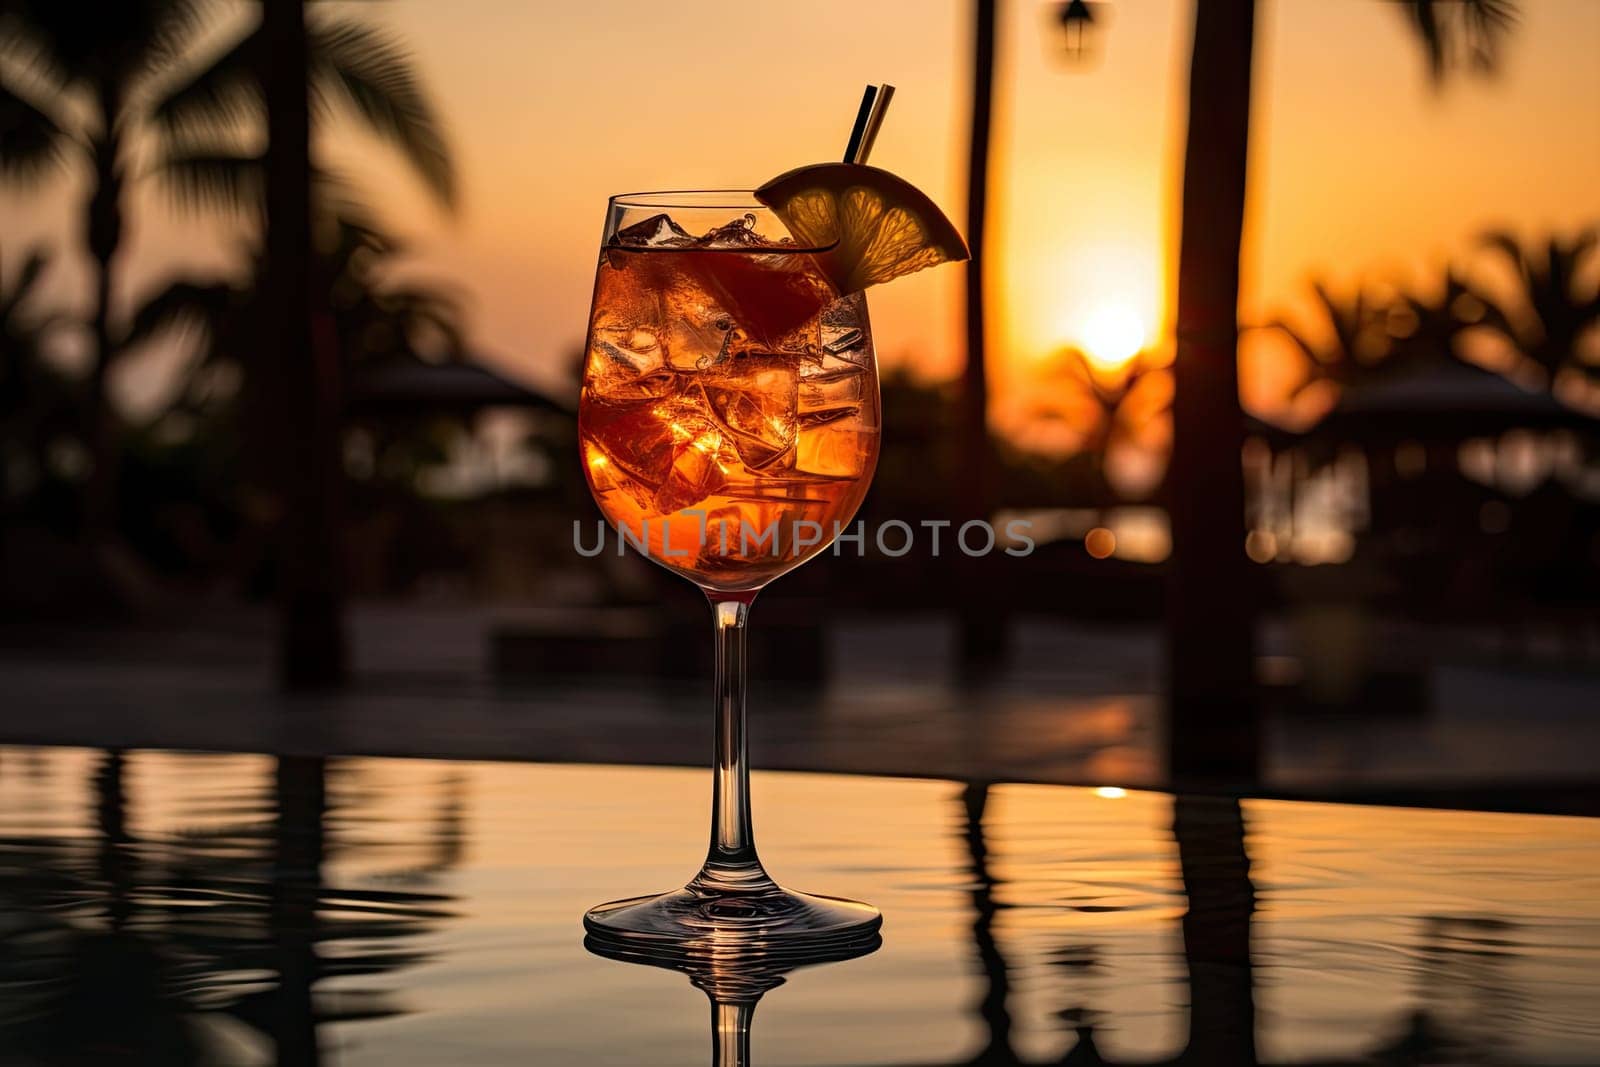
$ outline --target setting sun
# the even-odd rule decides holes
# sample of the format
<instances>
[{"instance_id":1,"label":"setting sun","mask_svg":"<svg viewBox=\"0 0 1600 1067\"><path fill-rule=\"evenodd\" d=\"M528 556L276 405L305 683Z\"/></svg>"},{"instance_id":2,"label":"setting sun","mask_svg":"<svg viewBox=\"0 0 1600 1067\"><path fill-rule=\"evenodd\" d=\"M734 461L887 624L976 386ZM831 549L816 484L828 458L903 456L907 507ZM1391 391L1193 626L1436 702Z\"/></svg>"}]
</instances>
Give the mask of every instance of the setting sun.
<instances>
[{"instance_id":1,"label":"setting sun","mask_svg":"<svg viewBox=\"0 0 1600 1067\"><path fill-rule=\"evenodd\" d=\"M1011 351L1015 360L1047 363L1065 348L1080 350L1097 372L1108 374L1122 369L1140 351L1159 345L1165 300L1159 233L1126 236L1086 234L1076 237L1069 250L1050 250L1048 245L1035 245L1036 237L1016 246L1016 254L1028 267L1007 288Z\"/></svg>"},{"instance_id":2,"label":"setting sun","mask_svg":"<svg viewBox=\"0 0 1600 1067\"><path fill-rule=\"evenodd\" d=\"M1091 363L1103 369L1112 369L1120 367L1136 356L1146 343L1148 332L1147 324L1131 306L1121 303L1106 303L1096 308L1084 324L1081 331L1080 344Z\"/></svg>"}]
</instances>

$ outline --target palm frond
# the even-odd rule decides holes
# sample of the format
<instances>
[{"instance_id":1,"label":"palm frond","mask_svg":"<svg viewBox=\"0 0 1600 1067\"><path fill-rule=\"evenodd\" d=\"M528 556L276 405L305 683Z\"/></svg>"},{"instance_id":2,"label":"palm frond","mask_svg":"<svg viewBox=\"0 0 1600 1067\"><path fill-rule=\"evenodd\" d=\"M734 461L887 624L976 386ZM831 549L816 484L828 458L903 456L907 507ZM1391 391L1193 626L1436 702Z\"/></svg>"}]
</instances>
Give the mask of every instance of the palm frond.
<instances>
[{"instance_id":1,"label":"palm frond","mask_svg":"<svg viewBox=\"0 0 1600 1067\"><path fill-rule=\"evenodd\" d=\"M1096 379L1087 356L1081 349L1074 347L1067 347L1059 353L1050 370L1065 378L1078 388L1088 389L1094 386Z\"/></svg>"},{"instance_id":2,"label":"palm frond","mask_svg":"<svg viewBox=\"0 0 1600 1067\"><path fill-rule=\"evenodd\" d=\"M24 183L36 180L54 168L61 160L61 145L66 136L60 124L43 108L0 80L0 176Z\"/></svg>"},{"instance_id":3,"label":"palm frond","mask_svg":"<svg viewBox=\"0 0 1600 1067\"><path fill-rule=\"evenodd\" d=\"M1439 21L1439 13L1433 3L1426 0L1400 0L1402 13L1417 34L1426 56L1431 77L1436 83L1442 80L1446 67L1446 42L1445 33Z\"/></svg>"},{"instance_id":4,"label":"palm frond","mask_svg":"<svg viewBox=\"0 0 1600 1067\"><path fill-rule=\"evenodd\" d=\"M149 42L145 50L145 62L148 72L158 71L181 61L216 6L211 0L162 0L152 18Z\"/></svg>"},{"instance_id":5,"label":"palm frond","mask_svg":"<svg viewBox=\"0 0 1600 1067\"><path fill-rule=\"evenodd\" d=\"M79 83L119 112L138 98L140 88L152 71L169 64L177 48L181 48L203 24L208 3L202 0L31 0L8 0L6 6L20 32L8 45L18 57L25 55L29 65L59 84ZM109 122L120 114L103 116Z\"/></svg>"},{"instance_id":6,"label":"palm frond","mask_svg":"<svg viewBox=\"0 0 1600 1067\"><path fill-rule=\"evenodd\" d=\"M1517 0L1394 0L1423 47L1431 79L1436 85L1442 84L1454 68L1464 65L1474 72L1487 75L1497 72L1502 45L1519 20Z\"/></svg>"},{"instance_id":7,"label":"palm frond","mask_svg":"<svg viewBox=\"0 0 1600 1067\"><path fill-rule=\"evenodd\" d=\"M251 30L196 67L187 70L164 86L150 107L151 120L168 136L232 134L261 118L263 107L256 55L261 46L259 30Z\"/></svg>"},{"instance_id":8,"label":"palm frond","mask_svg":"<svg viewBox=\"0 0 1600 1067\"><path fill-rule=\"evenodd\" d=\"M340 102L361 117L376 133L395 144L441 203L450 208L455 205L456 183L453 163L439 122L421 86L408 54L396 41L378 29L346 20L320 21L308 28L309 61L314 105L324 112Z\"/></svg>"},{"instance_id":9,"label":"palm frond","mask_svg":"<svg viewBox=\"0 0 1600 1067\"><path fill-rule=\"evenodd\" d=\"M1529 265L1520 243L1515 236L1505 231L1488 231L1480 239L1484 246L1497 253L1522 276L1526 277L1529 272Z\"/></svg>"},{"instance_id":10,"label":"palm frond","mask_svg":"<svg viewBox=\"0 0 1600 1067\"><path fill-rule=\"evenodd\" d=\"M1278 333L1290 341L1304 357L1308 363L1316 367L1321 366L1323 360L1314 347L1303 335L1284 319L1277 318L1259 328Z\"/></svg>"},{"instance_id":11,"label":"palm frond","mask_svg":"<svg viewBox=\"0 0 1600 1067\"><path fill-rule=\"evenodd\" d=\"M359 183L343 170L313 160L311 178L313 186L313 207L317 215L313 224L320 230L325 230L334 236L327 238L329 246L336 245L342 238L339 233L346 227L379 236L386 241L395 241L389 235L379 213L363 199Z\"/></svg>"},{"instance_id":12,"label":"palm frond","mask_svg":"<svg viewBox=\"0 0 1600 1067\"><path fill-rule=\"evenodd\" d=\"M409 335L431 333L441 344L445 361L458 362L466 359L467 349L465 319L462 304L457 294L445 287L424 282L414 282L386 288L379 298L380 307L397 315Z\"/></svg>"},{"instance_id":13,"label":"palm frond","mask_svg":"<svg viewBox=\"0 0 1600 1067\"><path fill-rule=\"evenodd\" d=\"M15 281L0 287L0 322L9 322L20 306L26 301L48 264L50 255L41 246L32 246L25 255Z\"/></svg>"},{"instance_id":14,"label":"palm frond","mask_svg":"<svg viewBox=\"0 0 1600 1067\"><path fill-rule=\"evenodd\" d=\"M1170 409L1174 397L1175 389L1172 374L1164 369L1146 367L1138 370L1118 407L1119 420L1135 430L1141 428L1152 419Z\"/></svg>"},{"instance_id":15,"label":"palm frond","mask_svg":"<svg viewBox=\"0 0 1600 1067\"><path fill-rule=\"evenodd\" d=\"M228 150L180 149L169 154L156 168L157 177L167 186L178 206L188 210L216 209L243 214L261 210L263 188L263 170L261 157Z\"/></svg>"},{"instance_id":16,"label":"palm frond","mask_svg":"<svg viewBox=\"0 0 1600 1067\"><path fill-rule=\"evenodd\" d=\"M201 329L213 334L234 301L236 294L231 286L223 282L206 282L176 281L170 283L143 303L135 312L124 343L125 347L139 344L169 330Z\"/></svg>"},{"instance_id":17,"label":"palm frond","mask_svg":"<svg viewBox=\"0 0 1600 1067\"><path fill-rule=\"evenodd\" d=\"M1554 237L1549 240L1547 252L1552 291L1571 299L1574 295L1574 284L1580 278L1586 260L1596 246L1597 234L1594 228L1581 231L1569 241Z\"/></svg>"},{"instance_id":18,"label":"palm frond","mask_svg":"<svg viewBox=\"0 0 1600 1067\"><path fill-rule=\"evenodd\" d=\"M1501 44L1518 22L1518 15L1515 0L1460 0L1463 4L1463 19L1469 52L1473 64L1482 72L1491 73L1497 69Z\"/></svg>"},{"instance_id":19,"label":"palm frond","mask_svg":"<svg viewBox=\"0 0 1600 1067\"><path fill-rule=\"evenodd\" d=\"M66 86L71 76L52 52L48 33L32 19L32 5L9 0L0 4L0 58L7 60L12 74L24 72L30 77L60 89Z\"/></svg>"}]
</instances>

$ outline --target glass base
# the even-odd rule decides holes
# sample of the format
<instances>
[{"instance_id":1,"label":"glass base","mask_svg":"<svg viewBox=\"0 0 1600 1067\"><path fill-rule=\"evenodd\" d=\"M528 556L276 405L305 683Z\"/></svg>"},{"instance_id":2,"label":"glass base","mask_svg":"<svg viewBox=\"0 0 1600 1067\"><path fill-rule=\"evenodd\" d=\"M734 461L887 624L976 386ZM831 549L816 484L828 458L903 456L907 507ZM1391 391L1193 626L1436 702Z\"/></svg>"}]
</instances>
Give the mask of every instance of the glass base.
<instances>
[{"instance_id":1,"label":"glass base","mask_svg":"<svg viewBox=\"0 0 1600 1067\"><path fill-rule=\"evenodd\" d=\"M585 914L584 925L592 937L619 943L674 945L769 946L817 948L860 941L873 935L883 923L881 913L869 904L787 890L769 882L758 889L719 890L698 879L685 888L663 894L631 898L598 905Z\"/></svg>"}]
</instances>

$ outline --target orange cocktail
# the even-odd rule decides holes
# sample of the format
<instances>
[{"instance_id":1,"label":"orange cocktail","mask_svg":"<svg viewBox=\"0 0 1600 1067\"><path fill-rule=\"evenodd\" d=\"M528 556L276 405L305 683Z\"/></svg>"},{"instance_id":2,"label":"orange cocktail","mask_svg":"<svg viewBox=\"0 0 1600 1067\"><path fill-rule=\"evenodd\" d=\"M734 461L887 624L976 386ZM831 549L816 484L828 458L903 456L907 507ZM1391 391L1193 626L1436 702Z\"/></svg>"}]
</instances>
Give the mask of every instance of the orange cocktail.
<instances>
[{"instance_id":1,"label":"orange cocktail","mask_svg":"<svg viewBox=\"0 0 1600 1067\"><path fill-rule=\"evenodd\" d=\"M592 307L579 427L585 470L596 501L607 519L655 561L710 589L754 590L823 549L852 518L871 481L878 450L879 414L877 381L864 297L839 297L810 252L760 236L748 215L694 237L663 213L618 230L600 257Z\"/></svg>"}]
</instances>

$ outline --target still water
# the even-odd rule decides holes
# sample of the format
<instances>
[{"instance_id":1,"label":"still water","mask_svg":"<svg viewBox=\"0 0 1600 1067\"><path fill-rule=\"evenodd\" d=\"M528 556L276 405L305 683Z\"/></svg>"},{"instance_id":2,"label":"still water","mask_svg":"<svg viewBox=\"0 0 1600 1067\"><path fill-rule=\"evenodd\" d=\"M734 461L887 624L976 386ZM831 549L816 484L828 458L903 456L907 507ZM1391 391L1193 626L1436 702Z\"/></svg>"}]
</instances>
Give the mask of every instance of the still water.
<instances>
[{"instance_id":1,"label":"still water","mask_svg":"<svg viewBox=\"0 0 1600 1067\"><path fill-rule=\"evenodd\" d=\"M882 947L862 957L759 978L748 1056L754 1064L1171 1063L1600 1064L1600 820L1174 797L1161 793L788 774L756 775L757 828L771 870L789 885L872 901L886 913ZM702 770L4 748L0 750L0 1064L335 1064L342 1065L705 1064L713 1056L707 996L686 975L586 953L578 918L594 902L681 884L703 851L708 785Z\"/></svg>"}]
</instances>

